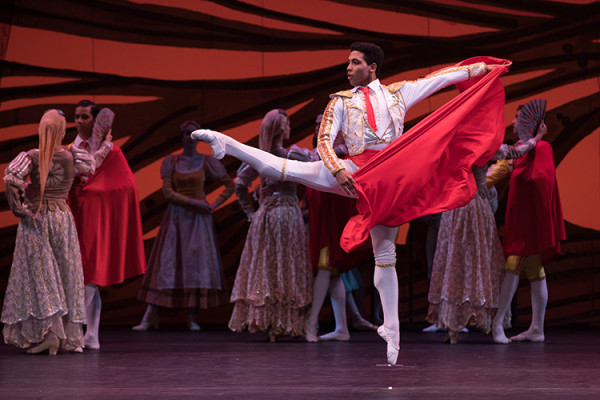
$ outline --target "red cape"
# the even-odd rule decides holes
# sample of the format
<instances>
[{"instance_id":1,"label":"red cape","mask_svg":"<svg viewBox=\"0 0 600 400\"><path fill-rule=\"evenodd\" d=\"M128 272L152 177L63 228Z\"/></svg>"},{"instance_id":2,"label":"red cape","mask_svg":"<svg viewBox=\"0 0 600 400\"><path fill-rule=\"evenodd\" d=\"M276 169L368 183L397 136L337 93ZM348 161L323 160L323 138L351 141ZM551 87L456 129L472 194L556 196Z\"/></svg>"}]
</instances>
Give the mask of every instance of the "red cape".
<instances>
[{"instance_id":1,"label":"red cape","mask_svg":"<svg viewBox=\"0 0 600 400\"><path fill-rule=\"evenodd\" d=\"M309 211L309 248L313 270L313 274L317 272L321 248L327 246L329 250L329 266L336 268L340 274L362 265L365 259L372 256L372 251L368 242L359 249L350 253L344 251L340 245L340 238L345 225L352 216L357 214L356 200L351 198L330 193L318 191L307 187L305 196Z\"/></svg>"},{"instance_id":2,"label":"red cape","mask_svg":"<svg viewBox=\"0 0 600 400\"><path fill-rule=\"evenodd\" d=\"M527 256L541 254L542 260L546 260L554 255L560 253L560 241L566 239L562 212L556 178L552 146L544 141L540 141L532 151L515 161L510 181L503 241L503 249L506 256L512 255Z\"/></svg>"},{"instance_id":3,"label":"red cape","mask_svg":"<svg viewBox=\"0 0 600 400\"><path fill-rule=\"evenodd\" d=\"M458 85L462 93L423 120L356 171L353 176L357 184L359 214L351 219L345 227L341 240L342 249L350 251L368 238L370 229L376 225L397 226L419 217L453 209L464 205L472 199L476 191L476 185L471 169L473 165L480 166L493 157L501 144L505 133L504 114L504 91L499 77L508 71L511 61L487 57L476 57L457 64L464 65L480 62L502 65L479 79L473 79Z\"/></svg>"},{"instance_id":4,"label":"red cape","mask_svg":"<svg viewBox=\"0 0 600 400\"><path fill-rule=\"evenodd\" d=\"M69 203L75 220L80 244L85 283L106 286L123 282L125 279L145 273L146 269L139 204L136 183L131 170L121 150L114 145L103 163L85 183L74 184L69 195Z\"/></svg>"}]
</instances>

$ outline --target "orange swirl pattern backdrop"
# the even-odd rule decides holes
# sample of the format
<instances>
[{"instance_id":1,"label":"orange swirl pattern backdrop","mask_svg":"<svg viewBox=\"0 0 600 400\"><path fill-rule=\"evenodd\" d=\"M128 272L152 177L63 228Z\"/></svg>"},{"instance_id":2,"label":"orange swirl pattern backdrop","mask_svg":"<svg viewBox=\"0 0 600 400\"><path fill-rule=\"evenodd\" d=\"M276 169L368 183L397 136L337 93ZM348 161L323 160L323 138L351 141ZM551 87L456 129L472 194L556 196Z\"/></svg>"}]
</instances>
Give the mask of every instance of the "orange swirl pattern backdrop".
<instances>
[{"instance_id":1,"label":"orange swirl pattern backdrop","mask_svg":"<svg viewBox=\"0 0 600 400\"><path fill-rule=\"evenodd\" d=\"M60 0L45 1L3 0L0 4L0 166L2 171L18 153L37 146L37 125L44 109L62 108L69 119L67 138L69 142L77 135L73 123L74 104L85 97L116 112L113 135L126 156L139 186L146 249L148 253L166 205L160 189L159 169L163 158L182 149L178 125L189 118L256 147L260 121L271 108L285 108L291 117L292 131L289 143L311 148L315 116L327 105L328 94L348 87L344 69L350 43L357 40L378 42L386 52L381 78L384 83L417 78L441 66L477 55L490 55L514 61L510 74L505 76L507 141L514 140L510 123L518 105L538 97L548 99L546 140L553 144L568 236L562 257L548 265L550 296L547 325L574 323L597 324L600 319L600 80L600 2L589 0L556 1L510 0L499 2L480 0L433 0L392 2L380 0L281 1L277 0L210 1L190 0ZM405 228L399 242L399 274L401 281L401 320L423 321L427 306L427 282L419 228ZM233 198L214 213L225 272L231 287L247 229L246 219ZM135 298L140 279L104 289L104 324L133 324L140 317L143 306ZM3 194L0 198L0 298L4 292L10 268L18 220L10 212ZM409 110L406 130L455 94L447 89ZM221 324L228 320L229 307L201 313L201 322ZM530 310L526 284L518 295L517 318L527 321ZM239 162L227 156L223 162L233 177ZM208 181L209 201L217 197L221 189ZM501 204L505 197L506 181L500 188ZM371 272L370 267L363 269L366 280ZM409 264L414 272L409 280ZM198 150L209 152L202 144Z\"/></svg>"}]
</instances>

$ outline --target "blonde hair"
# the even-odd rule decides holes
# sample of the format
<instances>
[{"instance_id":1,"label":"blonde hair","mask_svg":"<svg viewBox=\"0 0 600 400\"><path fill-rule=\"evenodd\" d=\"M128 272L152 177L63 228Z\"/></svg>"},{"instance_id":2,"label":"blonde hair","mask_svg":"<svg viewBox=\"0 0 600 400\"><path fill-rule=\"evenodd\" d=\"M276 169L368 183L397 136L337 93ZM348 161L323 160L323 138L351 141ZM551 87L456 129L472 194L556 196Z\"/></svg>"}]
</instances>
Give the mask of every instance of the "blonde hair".
<instances>
[{"instance_id":1,"label":"blonde hair","mask_svg":"<svg viewBox=\"0 0 600 400\"><path fill-rule=\"evenodd\" d=\"M52 160L56 147L61 143L66 131L66 121L64 117L59 114L57 110L52 109L48 111L42 116L38 130L39 136L39 163L40 185L40 207L44 195L46 182L52 162Z\"/></svg>"},{"instance_id":2,"label":"blonde hair","mask_svg":"<svg viewBox=\"0 0 600 400\"><path fill-rule=\"evenodd\" d=\"M285 132L286 125L288 120L288 116L283 109L275 109L268 112L263 119L260 127L259 144L260 149L267 152L271 152L274 140Z\"/></svg>"}]
</instances>

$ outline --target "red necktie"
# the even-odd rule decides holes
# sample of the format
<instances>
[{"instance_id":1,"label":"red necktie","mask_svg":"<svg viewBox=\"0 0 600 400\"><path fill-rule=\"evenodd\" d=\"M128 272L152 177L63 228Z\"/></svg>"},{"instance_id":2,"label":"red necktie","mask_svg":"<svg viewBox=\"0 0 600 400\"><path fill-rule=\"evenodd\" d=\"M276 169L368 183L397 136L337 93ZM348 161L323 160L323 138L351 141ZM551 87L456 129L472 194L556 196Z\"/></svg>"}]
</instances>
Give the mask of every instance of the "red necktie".
<instances>
[{"instance_id":1,"label":"red necktie","mask_svg":"<svg viewBox=\"0 0 600 400\"><path fill-rule=\"evenodd\" d=\"M88 142L86 141L82 141L80 147L83 149L87 149L88 145Z\"/></svg>"},{"instance_id":2,"label":"red necktie","mask_svg":"<svg viewBox=\"0 0 600 400\"><path fill-rule=\"evenodd\" d=\"M375 133L377 129L376 125L376 121L373 108L370 99L369 92L369 88L367 87L362 87L358 88L364 93L366 107L368 122L369 125L373 131Z\"/></svg>"}]
</instances>

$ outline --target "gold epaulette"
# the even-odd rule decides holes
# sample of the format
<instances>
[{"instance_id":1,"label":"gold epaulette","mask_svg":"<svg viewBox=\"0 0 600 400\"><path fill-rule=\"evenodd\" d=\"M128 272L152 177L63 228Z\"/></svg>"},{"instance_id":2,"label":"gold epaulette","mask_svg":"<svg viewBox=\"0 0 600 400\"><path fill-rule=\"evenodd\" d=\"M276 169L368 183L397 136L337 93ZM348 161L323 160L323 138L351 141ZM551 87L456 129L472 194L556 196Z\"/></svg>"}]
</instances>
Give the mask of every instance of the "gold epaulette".
<instances>
[{"instance_id":1,"label":"gold epaulette","mask_svg":"<svg viewBox=\"0 0 600 400\"><path fill-rule=\"evenodd\" d=\"M389 85L387 85L388 90L392 93L394 93L400 90L404 84L405 82L406 81L401 81L399 82L395 82Z\"/></svg>"},{"instance_id":2,"label":"gold epaulette","mask_svg":"<svg viewBox=\"0 0 600 400\"><path fill-rule=\"evenodd\" d=\"M351 98L352 97L354 93L350 90L343 90L345 91L340 91L330 95L330 97L336 96L345 97Z\"/></svg>"}]
</instances>

